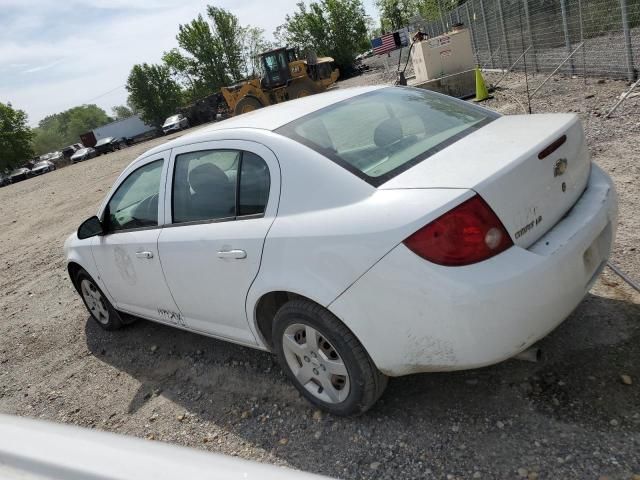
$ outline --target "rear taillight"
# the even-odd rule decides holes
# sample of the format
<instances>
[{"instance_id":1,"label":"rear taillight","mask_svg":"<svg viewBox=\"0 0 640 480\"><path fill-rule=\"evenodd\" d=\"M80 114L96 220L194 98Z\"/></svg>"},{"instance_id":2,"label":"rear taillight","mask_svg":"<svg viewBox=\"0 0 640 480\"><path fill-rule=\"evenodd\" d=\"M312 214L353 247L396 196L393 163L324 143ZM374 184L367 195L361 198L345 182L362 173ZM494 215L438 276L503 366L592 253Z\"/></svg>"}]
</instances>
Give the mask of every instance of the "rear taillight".
<instances>
[{"instance_id":1,"label":"rear taillight","mask_svg":"<svg viewBox=\"0 0 640 480\"><path fill-rule=\"evenodd\" d=\"M479 195L476 195L436 219L407 238L403 243L416 254L429 261L438 264L448 266L461 266L476 263L487 259L511 247L513 243L502 223L493 211Z\"/></svg>"}]
</instances>

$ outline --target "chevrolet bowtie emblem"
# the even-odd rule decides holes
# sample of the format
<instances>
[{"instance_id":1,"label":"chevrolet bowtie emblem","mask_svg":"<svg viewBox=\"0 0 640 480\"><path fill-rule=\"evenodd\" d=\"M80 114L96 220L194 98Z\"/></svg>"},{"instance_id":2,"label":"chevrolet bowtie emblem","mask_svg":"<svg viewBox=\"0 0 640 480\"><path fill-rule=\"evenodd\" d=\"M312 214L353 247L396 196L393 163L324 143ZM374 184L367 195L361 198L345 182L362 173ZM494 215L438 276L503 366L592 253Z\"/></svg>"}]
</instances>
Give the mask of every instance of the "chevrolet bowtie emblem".
<instances>
[{"instance_id":1,"label":"chevrolet bowtie emblem","mask_svg":"<svg viewBox=\"0 0 640 480\"><path fill-rule=\"evenodd\" d=\"M557 160L554 166L554 177L557 177L562 175L566 172L567 168L567 159L563 158Z\"/></svg>"}]
</instances>

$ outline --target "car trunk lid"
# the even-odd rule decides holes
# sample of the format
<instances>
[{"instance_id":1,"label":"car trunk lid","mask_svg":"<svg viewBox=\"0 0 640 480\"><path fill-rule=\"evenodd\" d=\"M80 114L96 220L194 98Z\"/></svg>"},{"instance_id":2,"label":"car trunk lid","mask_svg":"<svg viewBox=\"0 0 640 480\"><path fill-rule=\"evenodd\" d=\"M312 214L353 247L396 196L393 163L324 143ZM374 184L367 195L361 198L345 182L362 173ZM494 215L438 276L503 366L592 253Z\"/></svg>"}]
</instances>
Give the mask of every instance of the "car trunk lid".
<instances>
[{"instance_id":1,"label":"car trunk lid","mask_svg":"<svg viewBox=\"0 0 640 480\"><path fill-rule=\"evenodd\" d=\"M451 188L472 189L481 195L502 221L515 244L525 248L531 245L559 221L572 207L585 189L589 176L591 160L585 143L583 129L577 116L570 114L543 114L539 115L518 115L501 117L425 160L379 187L381 189L430 188Z\"/></svg>"}]
</instances>

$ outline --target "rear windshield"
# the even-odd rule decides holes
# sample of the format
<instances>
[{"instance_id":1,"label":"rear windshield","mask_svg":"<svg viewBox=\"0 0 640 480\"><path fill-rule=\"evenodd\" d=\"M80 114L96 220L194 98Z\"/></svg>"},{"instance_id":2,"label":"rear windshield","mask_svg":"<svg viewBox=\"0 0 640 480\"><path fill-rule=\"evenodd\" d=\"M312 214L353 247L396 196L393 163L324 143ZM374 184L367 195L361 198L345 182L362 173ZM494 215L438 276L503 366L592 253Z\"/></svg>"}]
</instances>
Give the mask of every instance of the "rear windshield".
<instances>
[{"instance_id":1,"label":"rear windshield","mask_svg":"<svg viewBox=\"0 0 640 480\"><path fill-rule=\"evenodd\" d=\"M412 88L390 87L353 97L302 117L276 130L280 134L291 138L312 148L376 187L495 119L499 115L463 101L421 89Z\"/></svg>"}]
</instances>

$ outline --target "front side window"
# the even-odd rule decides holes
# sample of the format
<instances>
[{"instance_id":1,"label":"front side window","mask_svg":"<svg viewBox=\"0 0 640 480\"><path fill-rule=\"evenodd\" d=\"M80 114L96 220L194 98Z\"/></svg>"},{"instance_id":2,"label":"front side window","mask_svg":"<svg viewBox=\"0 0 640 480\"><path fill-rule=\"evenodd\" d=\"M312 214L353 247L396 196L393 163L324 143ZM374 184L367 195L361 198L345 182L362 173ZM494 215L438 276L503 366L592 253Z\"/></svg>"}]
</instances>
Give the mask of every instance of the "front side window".
<instances>
[{"instance_id":1,"label":"front side window","mask_svg":"<svg viewBox=\"0 0 640 480\"><path fill-rule=\"evenodd\" d=\"M300 142L319 152L375 186L379 185L498 117L498 115L470 104L424 90L393 87L373 91L342 101L300 118L279 128L276 132Z\"/></svg>"},{"instance_id":2,"label":"front side window","mask_svg":"<svg viewBox=\"0 0 640 480\"><path fill-rule=\"evenodd\" d=\"M269 170L263 159L252 153L234 150L206 150L177 155L175 165L172 198L173 223L179 223L231 219L244 216L264 214L269 194Z\"/></svg>"},{"instance_id":3,"label":"front side window","mask_svg":"<svg viewBox=\"0 0 640 480\"><path fill-rule=\"evenodd\" d=\"M158 201L163 161L159 160L145 165L132 172L118 188L110 200L107 207L108 229L111 232L136 228L154 227L158 225Z\"/></svg>"}]
</instances>

